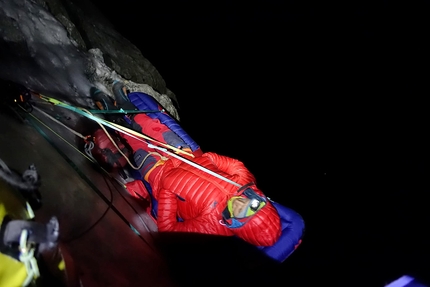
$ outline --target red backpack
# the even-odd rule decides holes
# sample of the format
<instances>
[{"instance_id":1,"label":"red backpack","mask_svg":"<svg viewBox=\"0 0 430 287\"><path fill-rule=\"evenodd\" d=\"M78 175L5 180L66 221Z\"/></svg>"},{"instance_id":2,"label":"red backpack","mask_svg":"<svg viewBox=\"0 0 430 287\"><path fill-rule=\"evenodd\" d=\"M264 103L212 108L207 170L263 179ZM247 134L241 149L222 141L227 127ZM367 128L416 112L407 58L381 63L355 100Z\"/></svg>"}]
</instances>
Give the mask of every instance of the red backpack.
<instances>
[{"instance_id":1,"label":"red backpack","mask_svg":"<svg viewBox=\"0 0 430 287\"><path fill-rule=\"evenodd\" d=\"M130 148L129 150L123 142L123 139L117 134L113 132L109 132L110 139L104 130L100 128L96 130L93 134L93 140L94 146L89 151L94 159L104 168L111 172L114 169L123 168L128 163L126 158L119 152L118 148L122 151L122 152L128 159L131 154ZM112 141L113 140L118 147L114 145ZM88 149L86 144L86 150L88 154Z\"/></svg>"}]
</instances>

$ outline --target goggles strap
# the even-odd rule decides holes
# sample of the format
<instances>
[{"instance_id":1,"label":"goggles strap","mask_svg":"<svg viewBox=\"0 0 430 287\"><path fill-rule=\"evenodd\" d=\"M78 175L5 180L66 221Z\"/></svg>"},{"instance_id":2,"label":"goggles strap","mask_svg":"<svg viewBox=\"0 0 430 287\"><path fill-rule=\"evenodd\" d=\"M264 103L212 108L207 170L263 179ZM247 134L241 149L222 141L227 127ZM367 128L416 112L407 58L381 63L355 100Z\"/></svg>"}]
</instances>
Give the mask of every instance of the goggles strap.
<instances>
[{"instance_id":1,"label":"goggles strap","mask_svg":"<svg viewBox=\"0 0 430 287\"><path fill-rule=\"evenodd\" d=\"M254 182L250 182L242 186L237 190L236 194L241 195L244 191L245 190L251 186L255 185L255 183Z\"/></svg>"}]
</instances>

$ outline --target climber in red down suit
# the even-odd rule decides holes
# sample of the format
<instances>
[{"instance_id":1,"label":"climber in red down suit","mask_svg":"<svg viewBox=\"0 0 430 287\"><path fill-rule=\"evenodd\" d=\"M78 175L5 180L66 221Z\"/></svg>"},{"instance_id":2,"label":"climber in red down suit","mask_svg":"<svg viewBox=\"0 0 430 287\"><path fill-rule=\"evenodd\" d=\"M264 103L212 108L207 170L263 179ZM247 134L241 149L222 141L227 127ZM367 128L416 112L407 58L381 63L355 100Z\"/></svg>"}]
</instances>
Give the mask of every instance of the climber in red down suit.
<instances>
[{"instance_id":1,"label":"climber in red down suit","mask_svg":"<svg viewBox=\"0 0 430 287\"><path fill-rule=\"evenodd\" d=\"M143 178L151 185L153 195L158 202L157 224L160 232L168 231L173 232L188 232L227 236L237 236L249 243L258 246L271 246L277 241L281 234L281 227L280 218L276 209L255 184L255 179L253 175L244 165L241 161L211 152L195 152L195 157L183 156L197 164L210 170L242 186L241 188L229 182L214 176L174 157L163 154L154 149L148 148L146 143L123 133L124 138L135 152L139 151L139 158L135 158L136 164L140 165L145 160L140 170ZM137 114L133 119L141 129L142 133L162 142L187 150L187 145L166 126L157 119L153 119L145 114ZM116 91L114 85L114 93L117 106L125 103L128 99L124 93Z\"/></svg>"}]
</instances>

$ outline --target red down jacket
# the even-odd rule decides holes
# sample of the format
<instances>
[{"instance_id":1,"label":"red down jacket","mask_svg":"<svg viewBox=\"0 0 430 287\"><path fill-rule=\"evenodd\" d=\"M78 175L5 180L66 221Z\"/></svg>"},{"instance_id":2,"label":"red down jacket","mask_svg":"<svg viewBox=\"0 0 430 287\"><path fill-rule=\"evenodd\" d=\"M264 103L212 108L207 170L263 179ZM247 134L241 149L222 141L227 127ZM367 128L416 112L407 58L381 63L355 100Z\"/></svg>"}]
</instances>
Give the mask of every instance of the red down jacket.
<instances>
[{"instance_id":1,"label":"red down jacket","mask_svg":"<svg viewBox=\"0 0 430 287\"><path fill-rule=\"evenodd\" d=\"M251 217L242 227L231 229L221 223L223 211L226 207L228 199L232 197L239 188L229 183L176 158L172 157L163 164L156 167L151 173L148 180L155 198L158 202L157 223L159 231L189 232L227 236L236 235L251 244L258 246L269 246L274 244L280 236L281 232L280 218L274 206L269 203ZM195 158L187 158L198 164L241 185L247 184L256 180L242 162L235 159L213 153L203 153L199 150L194 152ZM138 114L133 120L142 127L142 133L147 135L159 141L164 142L163 133L169 130L166 126L144 114ZM139 149L149 150L146 143L124 134L124 137L135 152ZM264 195L255 186L251 186L258 195ZM183 222L177 221L178 216Z\"/></svg>"},{"instance_id":2,"label":"red down jacket","mask_svg":"<svg viewBox=\"0 0 430 287\"><path fill-rule=\"evenodd\" d=\"M238 187L214 176L176 158L171 158L160 166L155 176L150 178L150 183L155 197L158 201L158 225L159 231L189 232L229 236L236 235L251 244L258 246L269 246L274 244L280 236L281 232L280 218L274 206L270 203L254 214L246 224L239 228L230 229L222 223L222 213L226 206L227 200L233 196ZM193 159L194 162L215 172L241 185L256 181L254 177L241 161L213 153L205 153L201 156ZM263 193L253 185L254 191L261 196ZM182 218L183 222L178 222L177 217Z\"/></svg>"}]
</instances>

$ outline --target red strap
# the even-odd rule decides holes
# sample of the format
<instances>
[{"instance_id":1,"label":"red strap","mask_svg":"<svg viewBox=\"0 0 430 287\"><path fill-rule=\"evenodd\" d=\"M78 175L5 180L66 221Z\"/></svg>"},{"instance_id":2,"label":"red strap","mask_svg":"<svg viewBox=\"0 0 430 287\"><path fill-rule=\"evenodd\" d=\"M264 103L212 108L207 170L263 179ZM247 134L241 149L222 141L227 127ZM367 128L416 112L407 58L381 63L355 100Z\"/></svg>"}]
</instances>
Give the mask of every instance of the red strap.
<instances>
[{"instance_id":1,"label":"red strap","mask_svg":"<svg viewBox=\"0 0 430 287\"><path fill-rule=\"evenodd\" d=\"M125 185L128 192L133 196L138 198L142 198L142 197L146 200L150 202L151 201L150 196L146 188L141 180L134 180L134 181L126 183Z\"/></svg>"}]
</instances>

